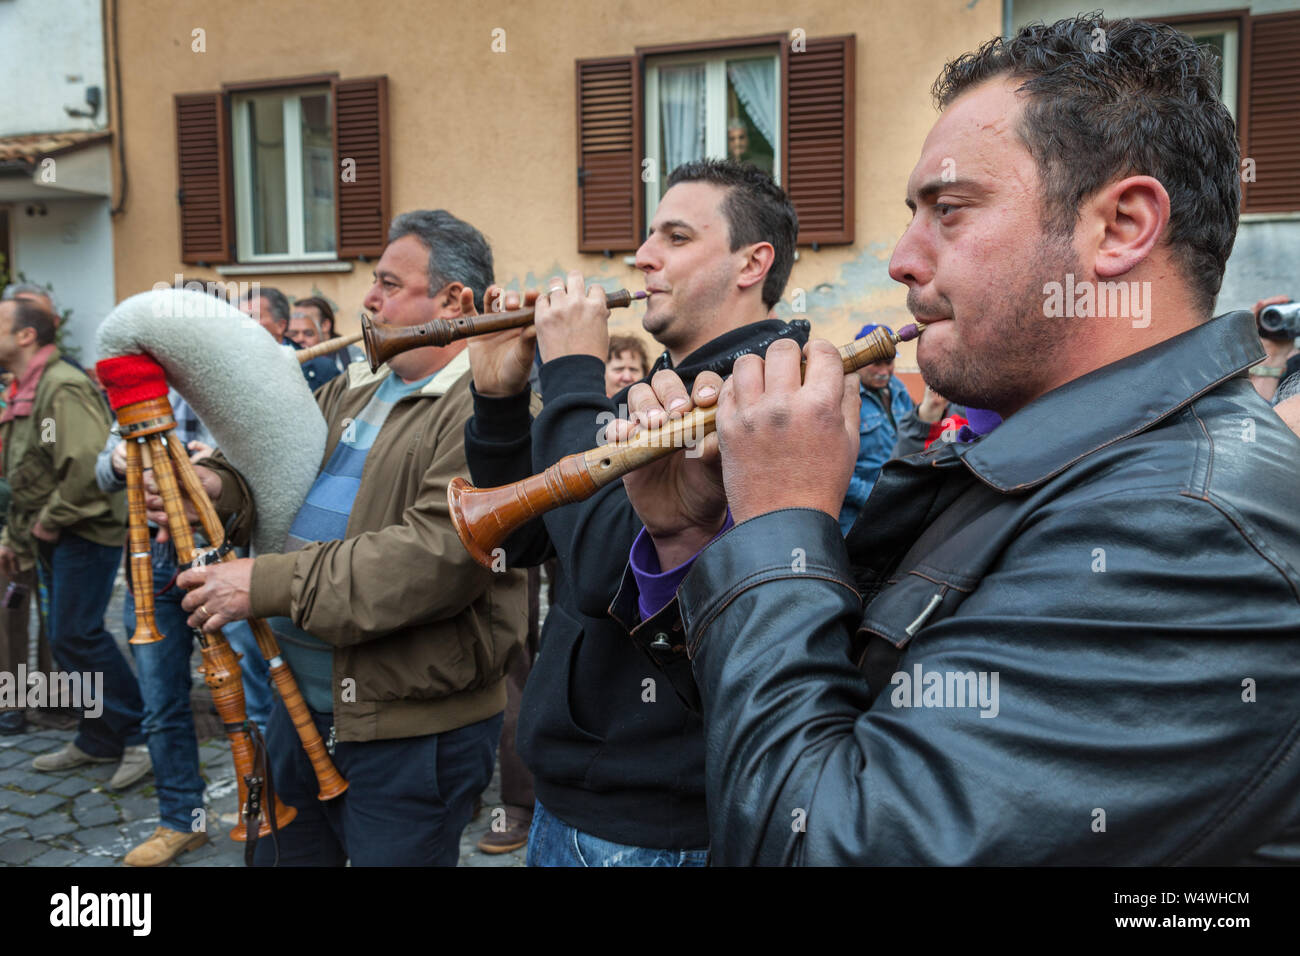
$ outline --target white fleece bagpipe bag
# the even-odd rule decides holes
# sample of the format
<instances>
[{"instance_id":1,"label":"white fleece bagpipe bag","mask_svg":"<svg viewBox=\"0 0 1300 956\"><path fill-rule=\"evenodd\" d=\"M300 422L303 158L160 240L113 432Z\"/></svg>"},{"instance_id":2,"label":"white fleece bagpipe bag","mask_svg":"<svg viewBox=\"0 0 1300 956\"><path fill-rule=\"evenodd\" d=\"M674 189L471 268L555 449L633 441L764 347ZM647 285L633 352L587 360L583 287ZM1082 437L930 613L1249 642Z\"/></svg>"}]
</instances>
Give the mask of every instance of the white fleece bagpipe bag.
<instances>
[{"instance_id":1,"label":"white fleece bagpipe bag","mask_svg":"<svg viewBox=\"0 0 1300 956\"><path fill-rule=\"evenodd\" d=\"M292 523L321 467L328 429L292 351L277 344L261 325L223 300L200 292L170 288L137 294L121 302L100 325L97 344L101 358L148 354L165 370L169 385L180 393L211 432L221 452L245 478L253 494L257 518L251 541L255 553L281 552Z\"/></svg>"}]
</instances>

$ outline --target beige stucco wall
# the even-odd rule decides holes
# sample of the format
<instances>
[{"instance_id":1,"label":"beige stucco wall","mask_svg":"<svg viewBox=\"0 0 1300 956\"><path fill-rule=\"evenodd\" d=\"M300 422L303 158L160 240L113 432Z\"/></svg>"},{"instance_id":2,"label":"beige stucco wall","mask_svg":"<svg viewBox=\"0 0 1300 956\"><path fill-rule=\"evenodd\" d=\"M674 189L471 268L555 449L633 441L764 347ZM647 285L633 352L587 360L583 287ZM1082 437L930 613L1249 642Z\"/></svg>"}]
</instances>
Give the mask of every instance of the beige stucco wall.
<instances>
[{"instance_id":1,"label":"beige stucco wall","mask_svg":"<svg viewBox=\"0 0 1300 956\"><path fill-rule=\"evenodd\" d=\"M389 77L392 210L444 206L479 227L494 246L498 280L518 286L544 283L551 274L573 267L639 290L641 275L618 254L613 258L577 254L574 59L629 54L639 45L723 39L803 29L808 37L856 33L856 244L802 251L787 291L785 314L793 289L803 288L814 331L839 343L849 339L863 321L904 322L904 288L887 277L888 253L910 217L902 202L906 180L935 115L927 89L945 60L1000 32L1001 3L977 0L804 0L793 13L787 0L750 0L740 5L711 5L692 0L576 0L556 5L539 3L319 0L133 0L120 4L125 143L131 187L126 212L115 219L116 281L121 298L178 274L217 279L216 272L181 266L179 255L173 93L217 90L222 83L335 71L344 78L384 73ZM371 266L360 262L351 273L251 277L300 297L316 289L341 305L341 330L356 329ZM615 313L617 330L639 330L639 308ZM205 30L206 53L191 52L192 30ZM506 53L492 52L493 29L505 29ZM910 351L903 353L900 370L911 367Z\"/></svg>"}]
</instances>

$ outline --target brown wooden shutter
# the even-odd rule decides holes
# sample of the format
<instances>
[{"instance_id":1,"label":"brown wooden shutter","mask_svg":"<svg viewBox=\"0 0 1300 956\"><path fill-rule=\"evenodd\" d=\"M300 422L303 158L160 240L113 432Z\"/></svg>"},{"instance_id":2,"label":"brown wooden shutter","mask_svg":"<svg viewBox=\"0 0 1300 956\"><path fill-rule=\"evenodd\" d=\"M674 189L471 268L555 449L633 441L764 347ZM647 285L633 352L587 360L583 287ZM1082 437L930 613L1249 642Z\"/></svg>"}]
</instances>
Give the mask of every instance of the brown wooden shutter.
<instances>
[{"instance_id":1,"label":"brown wooden shutter","mask_svg":"<svg viewBox=\"0 0 1300 956\"><path fill-rule=\"evenodd\" d=\"M578 248L580 252L632 251L640 246L644 232L643 189L640 174L642 106L641 80L635 57L580 60L576 61L578 184Z\"/></svg>"},{"instance_id":2,"label":"brown wooden shutter","mask_svg":"<svg viewBox=\"0 0 1300 956\"><path fill-rule=\"evenodd\" d=\"M794 203L799 219L799 244L854 242L854 117L855 35L808 39L804 51L785 50L785 94L782 183Z\"/></svg>"},{"instance_id":3,"label":"brown wooden shutter","mask_svg":"<svg viewBox=\"0 0 1300 956\"><path fill-rule=\"evenodd\" d=\"M229 171L229 151L228 122L223 97L220 93L175 95L178 167L178 199L180 214L181 261L185 263L225 263L233 258L233 220Z\"/></svg>"},{"instance_id":4,"label":"brown wooden shutter","mask_svg":"<svg viewBox=\"0 0 1300 956\"><path fill-rule=\"evenodd\" d=\"M1248 21L1249 36L1246 57L1247 94L1243 109L1243 158L1253 159L1255 181L1244 183L1243 212L1300 212L1300 127L1296 116L1300 95L1300 11L1252 17Z\"/></svg>"},{"instance_id":5,"label":"brown wooden shutter","mask_svg":"<svg viewBox=\"0 0 1300 956\"><path fill-rule=\"evenodd\" d=\"M388 129L386 75L335 82L333 86L335 153L335 171L337 187L336 220L337 256L341 259L362 257L378 258L385 247L389 216ZM343 181L343 164L348 159L355 160L355 181Z\"/></svg>"}]
</instances>

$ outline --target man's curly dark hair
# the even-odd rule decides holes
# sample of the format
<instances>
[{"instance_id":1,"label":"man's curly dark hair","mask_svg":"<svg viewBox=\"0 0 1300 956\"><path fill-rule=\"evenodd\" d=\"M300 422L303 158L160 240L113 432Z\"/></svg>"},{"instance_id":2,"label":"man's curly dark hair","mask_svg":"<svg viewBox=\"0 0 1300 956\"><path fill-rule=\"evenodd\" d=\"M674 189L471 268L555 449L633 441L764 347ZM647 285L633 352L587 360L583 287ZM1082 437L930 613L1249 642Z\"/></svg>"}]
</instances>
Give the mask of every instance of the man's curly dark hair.
<instances>
[{"instance_id":1,"label":"man's curly dark hair","mask_svg":"<svg viewBox=\"0 0 1300 956\"><path fill-rule=\"evenodd\" d=\"M1172 204L1166 239L1207 317L1213 306L1234 241L1240 208L1239 150L1233 120L1220 98L1217 56L1172 26L1130 19L1107 20L1098 12L1046 24L1029 23L1009 39L997 38L947 64L931 90L941 110L969 89L992 78L1006 76L1021 81L1018 89L1029 96L1018 135L1036 162L1044 187L1042 201L1047 229L1058 234L1072 234L1081 203L1108 183L1128 175L1149 175L1163 183Z\"/></svg>"}]
</instances>

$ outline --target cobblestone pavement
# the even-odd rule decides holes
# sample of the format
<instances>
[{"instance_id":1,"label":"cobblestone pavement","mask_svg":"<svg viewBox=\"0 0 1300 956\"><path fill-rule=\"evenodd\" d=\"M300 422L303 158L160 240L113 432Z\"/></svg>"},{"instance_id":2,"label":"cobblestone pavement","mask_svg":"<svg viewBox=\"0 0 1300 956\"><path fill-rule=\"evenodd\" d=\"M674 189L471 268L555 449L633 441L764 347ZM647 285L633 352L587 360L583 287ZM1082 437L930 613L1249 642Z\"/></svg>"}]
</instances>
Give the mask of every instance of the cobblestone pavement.
<instances>
[{"instance_id":1,"label":"cobblestone pavement","mask_svg":"<svg viewBox=\"0 0 1300 956\"><path fill-rule=\"evenodd\" d=\"M40 730L0 740L0 866L117 866L129 850L153 832L159 820L152 776L121 793L105 789L115 764L96 764L56 773L33 772L30 760L37 754L57 749L75 736L72 731ZM180 856L174 866L243 866L243 844L230 840L219 816L236 812L236 784L227 741L214 739L200 745L201 769L208 786L207 802L210 843ZM488 831L499 800L499 773L483 795L483 810L462 835L459 864L467 866L523 866L524 850L490 856L479 851L475 844Z\"/></svg>"},{"instance_id":2,"label":"cobblestone pavement","mask_svg":"<svg viewBox=\"0 0 1300 956\"><path fill-rule=\"evenodd\" d=\"M116 764L93 764L62 772L42 774L30 768L34 755L59 749L74 737L74 732L36 729L29 724L29 732L13 736L0 736L0 866L118 866L128 851L152 833L160 821L152 775L120 793L106 789ZM243 866L243 844L229 840L228 827L219 821L222 814L235 814L237 798L234 770L227 740L223 736L200 744L201 771L207 784L207 821L211 842L178 858L174 866ZM494 856L481 853L475 844L488 830L500 800L499 770L482 796L483 810L462 835L459 864L470 866L523 866L524 850ZM122 581L121 576L106 621L125 651L126 646L122 631Z\"/></svg>"}]
</instances>

